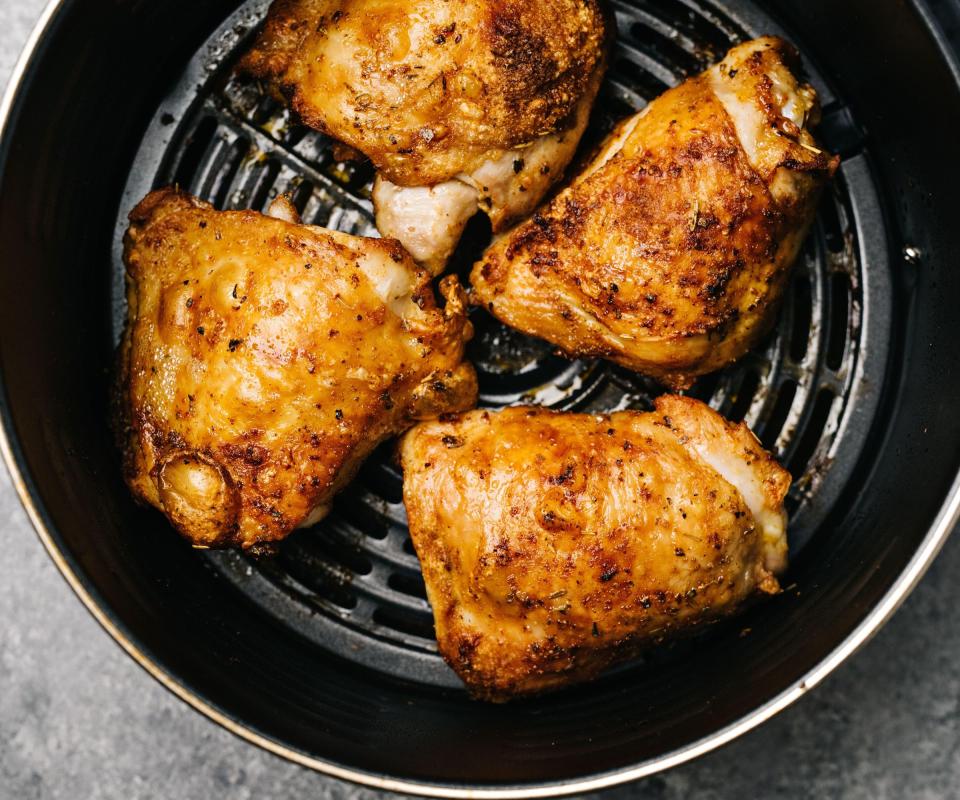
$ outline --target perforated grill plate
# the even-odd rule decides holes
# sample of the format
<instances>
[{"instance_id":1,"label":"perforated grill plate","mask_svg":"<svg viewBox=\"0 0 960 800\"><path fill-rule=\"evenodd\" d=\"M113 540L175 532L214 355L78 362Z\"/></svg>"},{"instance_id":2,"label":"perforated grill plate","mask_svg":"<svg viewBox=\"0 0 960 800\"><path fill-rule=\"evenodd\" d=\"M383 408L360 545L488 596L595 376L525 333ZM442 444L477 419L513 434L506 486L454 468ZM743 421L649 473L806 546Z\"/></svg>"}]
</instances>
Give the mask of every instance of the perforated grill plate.
<instances>
[{"instance_id":1,"label":"perforated grill plate","mask_svg":"<svg viewBox=\"0 0 960 800\"><path fill-rule=\"evenodd\" d=\"M732 368L701 380L691 392L733 420L745 420L796 478L789 498L791 549L795 556L814 533L849 479L873 415L887 353L890 307L885 234L862 138L849 111L811 67L810 75L825 105L821 139L845 158L800 260L776 330L757 349ZM134 165L118 219L115 243L114 333L119 337L123 316L121 242L128 210L152 188L174 183L222 208L264 208L280 193L289 193L305 221L360 235L375 235L370 200L371 167L335 162L328 138L299 125L255 84L232 78L230 65L246 46L266 10L266 0L252 0L226 21L192 60L179 85L156 113ZM209 566L228 579L251 601L322 648L392 675L444 687L459 683L437 655L422 577L407 533L400 478L386 446L368 461L355 484L338 499L334 512L316 528L291 535L274 556L257 559L237 553L208 553ZM614 3L619 33L615 56L586 140L595 142L616 121L719 58L733 44L756 35L783 32L751 4L736 2L719 7L692 0L624 0ZM637 375L602 361L568 361L553 354L550 346L510 331L478 309L472 317L478 333L468 352L480 372L481 405L496 407L533 401L559 409L594 412L649 407L660 388Z\"/></svg>"}]
</instances>

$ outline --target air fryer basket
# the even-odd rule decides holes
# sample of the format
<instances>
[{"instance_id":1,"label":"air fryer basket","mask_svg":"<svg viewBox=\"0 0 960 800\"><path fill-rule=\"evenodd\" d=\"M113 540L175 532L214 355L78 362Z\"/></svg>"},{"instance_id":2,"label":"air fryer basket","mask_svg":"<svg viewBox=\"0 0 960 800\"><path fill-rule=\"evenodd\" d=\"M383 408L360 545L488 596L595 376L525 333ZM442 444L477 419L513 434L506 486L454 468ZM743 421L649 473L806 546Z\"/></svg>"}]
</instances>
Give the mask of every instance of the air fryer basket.
<instances>
[{"instance_id":1,"label":"air fryer basket","mask_svg":"<svg viewBox=\"0 0 960 800\"><path fill-rule=\"evenodd\" d=\"M9 456L22 477L22 493L54 558L99 619L141 663L184 698L239 733L311 766L364 782L418 791L571 792L624 780L675 763L754 725L824 676L891 612L950 530L960 449L960 375L950 335L960 280L949 268L960 241L950 144L960 112L957 72L921 6L890 2L714 2L706 0L613 0L620 35L589 138L593 142L615 121L715 60L737 41L767 33L782 33L799 45L824 106L821 139L844 160L805 249L775 332L739 365L701 380L691 392L734 419L745 419L795 476L789 500L792 564L783 594L694 640L659 650L590 686L501 708L472 703L437 654L422 578L407 534L398 473L388 446L377 452L323 524L293 535L270 557L190 551L155 512L134 506L121 483L106 414L112 354L124 317L121 242L127 211L150 189L173 182L223 208L263 208L279 193L289 193L306 221L362 235L373 234L369 166L337 163L326 138L299 125L256 84L232 77L231 66L264 15L268 0L204 3L199 11L181 0L100 4L79 0L56 7L14 98L2 145L0 343ZM483 406L538 402L555 408L592 411L648 407L657 385L604 362L566 360L476 311L470 355L479 368ZM467 266L483 234L477 231L460 251Z\"/></svg>"},{"instance_id":2,"label":"air fryer basket","mask_svg":"<svg viewBox=\"0 0 960 800\"><path fill-rule=\"evenodd\" d=\"M868 388L883 383L891 331L891 294L884 225L872 169L853 115L820 75L813 74L824 104L823 137L845 159L830 196L826 198L774 336L762 347L728 371L701 381L694 392L733 419L745 419L796 478L790 498L792 552L795 557L830 509L863 449L879 396ZM117 221L114 250L114 336L119 337L125 313L121 256L127 211L153 187L176 184L222 208L265 208L280 192L290 195L305 221L360 235L376 235L370 200L372 166L335 162L329 139L298 124L260 85L231 76L232 61L247 48L269 2L250 0L226 20L191 60L178 87L161 103L134 163ZM210 553L209 564L268 614L338 655L396 675L452 688L460 683L436 654L431 615L401 501L401 481L388 444L367 464L360 480L337 503L335 513L309 533L297 533L281 546L277 558L258 558L232 553ZM616 121L637 111L650 99L721 57L736 42L779 29L775 22L752 7L720 11L693 4L677 15L635 0L614 3L620 37L586 149ZM468 354L480 371L482 405L493 407L533 401L559 409L601 412L646 406L659 390L656 384L603 361L569 361L553 354L551 346L517 334L478 309L473 318L478 334ZM478 256L479 248L469 240L461 251L467 266Z\"/></svg>"}]
</instances>

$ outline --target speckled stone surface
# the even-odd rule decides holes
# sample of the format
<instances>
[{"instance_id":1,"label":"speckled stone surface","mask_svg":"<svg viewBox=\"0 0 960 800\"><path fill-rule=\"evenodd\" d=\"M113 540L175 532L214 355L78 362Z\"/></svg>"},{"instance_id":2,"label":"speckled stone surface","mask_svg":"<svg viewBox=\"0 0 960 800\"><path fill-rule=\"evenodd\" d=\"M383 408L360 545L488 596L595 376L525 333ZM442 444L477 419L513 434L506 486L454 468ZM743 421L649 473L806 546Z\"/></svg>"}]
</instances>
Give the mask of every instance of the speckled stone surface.
<instances>
[{"instance_id":1,"label":"speckled stone surface","mask_svg":"<svg viewBox=\"0 0 960 800\"><path fill-rule=\"evenodd\" d=\"M160 687L116 646L80 605L47 557L23 513L4 469L0 466L0 529L4 546L0 586L0 799L89 800L292 798L369 798L385 796L320 776L250 746L201 717ZM845 798L869 800L960 797L960 621L951 609L960 603L960 535L948 545L918 589L875 640L803 700L766 725L720 751L662 775L601 795L606 800L625 798ZM42 5L41 0L0 0L0 83L4 83Z\"/></svg>"}]
</instances>

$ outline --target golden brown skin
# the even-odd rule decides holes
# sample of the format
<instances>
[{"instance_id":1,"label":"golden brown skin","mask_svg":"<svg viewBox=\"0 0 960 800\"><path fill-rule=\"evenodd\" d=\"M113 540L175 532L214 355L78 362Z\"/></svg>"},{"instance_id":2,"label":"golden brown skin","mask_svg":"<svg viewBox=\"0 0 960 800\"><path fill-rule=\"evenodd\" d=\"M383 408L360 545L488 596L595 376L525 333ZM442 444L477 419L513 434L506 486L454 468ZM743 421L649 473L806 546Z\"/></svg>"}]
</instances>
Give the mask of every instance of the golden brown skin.
<instances>
[{"instance_id":1,"label":"golden brown skin","mask_svg":"<svg viewBox=\"0 0 960 800\"><path fill-rule=\"evenodd\" d=\"M360 238L295 223L295 209L281 201L271 211L284 220L249 211L218 212L210 205L170 188L149 194L131 213L124 254L128 277L128 320L121 350L118 401L127 482L137 497L165 512L177 529L197 546L251 545L282 539L296 527L317 521L369 452L383 440L408 428L416 420L474 407L477 390L474 369L461 358L472 329L465 316L463 292L453 278L444 283L445 309L437 309L428 275L418 270L396 242Z\"/></svg>"},{"instance_id":2,"label":"golden brown skin","mask_svg":"<svg viewBox=\"0 0 960 800\"><path fill-rule=\"evenodd\" d=\"M471 217L483 210L497 233L528 215L561 177L577 148L601 82L615 25L601 0L274 0L263 31L237 68L268 83L289 102L305 123L346 144L346 152L370 159L379 171L373 193L378 228L383 236L398 239L420 264L436 275L443 271Z\"/></svg>"},{"instance_id":3,"label":"golden brown skin","mask_svg":"<svg viewBox=\"0 0 960 800\"><path fill-rule=\"evenodd\" d=\"M768 36L734 48L719 65L665 93L642 112L621 124L583 175L532 218L493 244L472 272L474 299L507 324L556 344L569 355L604 357L682 389L698 376L721 368L747 352L769 328L796 258L815 215L819 191L836 169L839 160L820 150L808 129L819 115L815 90L797 82L798 55L785 41Z\"/></svg>"},{"instance_id":4,"label":"golden brown skin","mask_svg":"<svg viewBox=\"0 0 960 800\"><path fill-rule=\"evenodd\" d=\"M537 408L511 408L498 413L476 410L454 420L423 423L403 437L404 502L433 610L440 651L476 697L500 702L594 678L601 670L663 639L733 613L754 594L779 591L775 575L786 567L785 496L791 480L744 425L732 425L699 401L677 396L660 397L653 413L621 412L606 416L556 413Z\"/></svg>"},{"instance_id":5,"label":"golden brown skin","mask_svg":"<svg viewBox=\"0 0 960 800\"><path fill-rule=\"evenodd\" d=\"M491 149L510 149L557 130L568 118L605 58L608 25L598 0L275 0L262 33L238 69L275 85L305 122L367 155L388 180L402 186L429 186L480 166Z\"/></svg>"}]
</instances>

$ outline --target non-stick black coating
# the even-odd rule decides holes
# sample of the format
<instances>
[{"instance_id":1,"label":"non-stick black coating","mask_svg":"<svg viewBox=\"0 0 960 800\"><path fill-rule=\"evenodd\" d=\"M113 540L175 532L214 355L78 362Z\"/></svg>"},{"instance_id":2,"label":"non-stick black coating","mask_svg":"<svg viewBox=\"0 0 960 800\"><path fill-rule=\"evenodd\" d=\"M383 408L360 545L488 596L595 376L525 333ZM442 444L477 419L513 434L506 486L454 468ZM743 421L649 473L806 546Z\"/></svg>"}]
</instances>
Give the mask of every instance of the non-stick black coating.
<instances>
[{"instance_id":1,"label":"non-stick black coating","mask_svg":"<svg viewBox=\"0 0 960 800\"><path fill-rule=\"evenodd\" d=\"M899 334L879 417L861 468L831 517L793 566L788 579L796 588L751 611L739 625L710 638L677 663L627 673L590 687L533 702L497 707L474 704L461 695L406 685L345 664L265 619L175 536L157 514L135 507L122 484L106 411L113 356L108 324L110 234L129 164L147 121L189 55L234 6L228 2L65 1L24 77L0 156L0 353L8 429L26 482L55 542L105 612L148 656L190 690L241 723L306 754L365 772L415 780L477 786L562 781L633 766L710 735L771 699L829 655L895 583L947 497L960 461L960 354L955 333L960 297L960 202L956 186L956 132L960 127L960 92L941 50L915 8L897 0L801 0L777 3L775 13L853 107L885 185L891 243ZM906 243L923 254L915 266L898 257Z\"/></svg>"}]
</instances>

